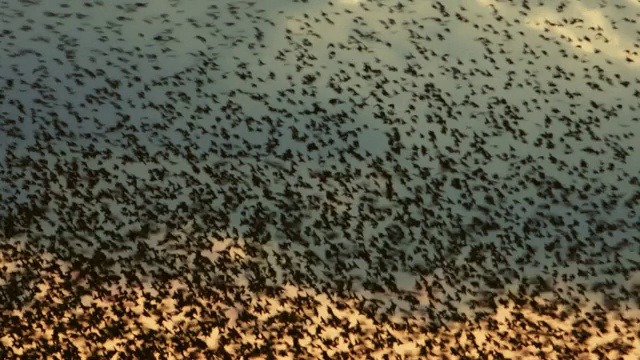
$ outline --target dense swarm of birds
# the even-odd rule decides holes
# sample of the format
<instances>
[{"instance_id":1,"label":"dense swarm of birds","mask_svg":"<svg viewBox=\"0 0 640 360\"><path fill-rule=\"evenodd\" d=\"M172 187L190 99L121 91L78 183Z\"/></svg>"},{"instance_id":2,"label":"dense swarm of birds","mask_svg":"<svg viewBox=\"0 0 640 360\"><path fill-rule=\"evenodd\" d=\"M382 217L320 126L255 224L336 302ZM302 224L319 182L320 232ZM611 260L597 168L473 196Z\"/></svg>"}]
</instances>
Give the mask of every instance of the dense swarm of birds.
<instances>
[{"instance_id":1,"label":"dense swarm of birds","mask_svg":"<svg viewBox=\"0 0 640 360\"><path fill-rule=\"evenodd\" d=\"M638 358L640 351L640 155L636 147L640 124L640 4L633 1L336 1L82 1L0 1L0 267L0 358L124 358L442 358L457 359L542 358L549 359Z\"/></svg>"}]
</instances>

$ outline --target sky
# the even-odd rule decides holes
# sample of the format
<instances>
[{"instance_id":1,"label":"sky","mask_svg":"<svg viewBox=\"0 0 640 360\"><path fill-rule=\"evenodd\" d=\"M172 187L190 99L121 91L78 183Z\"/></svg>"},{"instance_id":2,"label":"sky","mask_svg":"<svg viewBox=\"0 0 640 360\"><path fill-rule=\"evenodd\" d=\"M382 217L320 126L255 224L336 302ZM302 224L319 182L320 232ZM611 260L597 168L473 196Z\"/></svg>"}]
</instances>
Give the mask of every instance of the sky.
<instances>
[{"instance_id":1,"label":"sky","mask_svg":"<svg viewBox=\"0 0 640 360\"><path fill-rule=\"evenodd\" d=\"M629 288L640 282L635 255L640 253L637 201L640 154L636 147L640 124L639 35L635 21L640 8L638 1L546 2L542 5L499 1L398 2L372 1L298 2L280 0L265 2L155 1L142 7L119 1L66 5L62 2L0 2L1 65L0 194L4 200L2 217L20 204L46 207L52 222L41 224L45 247L47 235L61 232L57 225L89 221L93 212L109 209L112 217L97 215L105 227L82 234L91 239L102 238L119 223L121 233L151 220L165 230L168 222L175 231L204 226L220 232L222 240L210 240L210 249L196 250L210 255L226 247L241 250L250 242L244 220L261 204L273 213L260 266L269 267L282 255L293 256L294 269L317 272L317 282L335 289L338 280L353 280L358 296L398 300L395 294L375 294L358 284L362 279L391 279L408 291L416 281L430 282L467 262L473 244L513 251L502 259L488 253L485 266L496 266L505 282L504 294L520 285L508 268L526 278L551 278L557 289L574 284L561 278L593 269L597 274L573 282L589 284L605 279ZM323 209L332 208L331 220L348 215L357 220L359 206L392 210L375 224L367 219L335 235L324 229L287 249L279 218L282 196L268 197L264 189L279 195L289 188L300 192L298 215L307 227L323 217ZM356 267L338 272L332 258L309 268L300 254L307 248L322 257L333 243ZM376 239L385 238L410 216L424 224L406 229L391 244L412 259L400 263L401 254L381 247ZM574 190L555 205L533 182L540 176ZM471 229L474 217L500 226L485 233L473 229L470 242L458 247L450 242L460 228ZM620 273L606 274L614 260L603 244L614 246L626 238L632 244L616 254L624 268L633 269L627 279ZM276 267L274 283L293 282L292 289L309 291L310 279L296 282L286 270ZM441 296L454 293L475 280L452 278ZM508 243L522 238L536 253L523 265L516 261L530 251ZM438 159L443 156L458 163L455 176L442 171ZM75 244L65 252L92 256L98 247ZM570 258L571 236L582 240L580 262ZM48 134L51 148L42 155L29 149ZM387 159L392 150L388 140L396 129L403 149ZM470 195L454 187L447 176L467 179ZM181 201L197 216L188 220L175 216ZM398 264L398 269L375 275L374 263ZM616 224L617 230L594 235L596 224ZM159 165L141 157L138 148L164 159ZM147 239L167 256L181 251L162 248L160 239ZM315 176L325 169L335 174L325 185ZM79 179L55 167L79 166ZM55 131L56 117L68 125L63 136ZM221 214L229 203L237 203L227 222ZM471 150L479 137L488 156ZM153 169L168 169L167 180L158 180ZM395 193L392 201L383 197L389 180ZM411 147L425 147L427 153L411 158ZM100 175L95 187L88 186L91 170ZM190 193L189 181L199 183L200 194ZM360 257L364 250L375 260L370 265ZM462 204L471 196L478 203L469 209ZM364 162L346 150L355 145ZM210 166L216 176L192 168ZM347 234L362 234L362 241L348 240ZM198 115L197 108L208 106L212 112ZM537 234L524 232L525 226L541 229ZM308 141L296 141L293 128ZM296 161L283 160L290 149ZM186 253L185 264L193 261L194 253ZM456 307L472 313L462 300ZM549 253L555 240L558 257ZM589 300L603 301L595 291ZM199 160L188 163L189 151ZM328 113L312 113L315 105ZM124 128L111 129L126 118ZM385 160L376 170L374 158ZM269 149L270 138L279 142ZM307 148L312 141L319 150ZM550 191L559 200L560 191Z\"/></svg>"}]
</instances>

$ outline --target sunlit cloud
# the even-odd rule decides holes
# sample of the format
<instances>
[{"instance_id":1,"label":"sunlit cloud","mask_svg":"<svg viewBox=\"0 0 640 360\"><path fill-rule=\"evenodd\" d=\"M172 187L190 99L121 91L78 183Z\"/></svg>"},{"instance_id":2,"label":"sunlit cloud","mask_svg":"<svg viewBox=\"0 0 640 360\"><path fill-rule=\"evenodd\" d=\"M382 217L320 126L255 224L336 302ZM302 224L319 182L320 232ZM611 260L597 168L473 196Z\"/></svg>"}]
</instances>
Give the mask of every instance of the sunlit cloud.
<instances>
[{"instance_id":1,"label":"sunlit cloud","mask_svg":"<svg viewBox=\"0 0 640 360\"><path fill-rule=\"evenodd\" d=\"M640 56L636 53L639 49L634 44L634 39L628 37L618 28L612 26L613 19L606 17L605 12L609 8L595 7L589 7L580 2L569 2L561 13L551 6L535 7L524 16L522 21L528 28L536 30L543 36L547 36L575 49L580 52L590 54L598 54L624 61L628 59L635 60L627 65L632 66L640 65ZM494 0L478 0L482 5L494 7L504 14L514 14L517 8ZM629 2L633 4L627 5L630 14L638 14L637 3ZM625 21L618 21L619 26L624 26Z\"/></svg>"}]
</instances>

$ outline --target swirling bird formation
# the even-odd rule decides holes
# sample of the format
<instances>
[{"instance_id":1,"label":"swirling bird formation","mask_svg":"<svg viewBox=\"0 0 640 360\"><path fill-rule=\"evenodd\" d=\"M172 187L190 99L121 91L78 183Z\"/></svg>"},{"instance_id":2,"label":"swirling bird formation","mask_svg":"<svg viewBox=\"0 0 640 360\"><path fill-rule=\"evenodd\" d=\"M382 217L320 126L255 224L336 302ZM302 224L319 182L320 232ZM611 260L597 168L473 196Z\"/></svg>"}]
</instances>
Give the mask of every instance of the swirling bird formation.
<instances>
[{"instance_id":1,"label":"swirling bird formation","mask_svg":"<svg viewBox=\"0 0 640 360\"><path fill-rule=\"evenodd\" d=\"M283 0L263 4L249 1L167 2L0 2L0 199L0 309L0 358L308 358L637 358L640 354L640 154L637 150L640 46L636 24L640 7L630 2L601 2L598 8L572 2L430 1L303 2Z\"/></svg>"}]
</instances>

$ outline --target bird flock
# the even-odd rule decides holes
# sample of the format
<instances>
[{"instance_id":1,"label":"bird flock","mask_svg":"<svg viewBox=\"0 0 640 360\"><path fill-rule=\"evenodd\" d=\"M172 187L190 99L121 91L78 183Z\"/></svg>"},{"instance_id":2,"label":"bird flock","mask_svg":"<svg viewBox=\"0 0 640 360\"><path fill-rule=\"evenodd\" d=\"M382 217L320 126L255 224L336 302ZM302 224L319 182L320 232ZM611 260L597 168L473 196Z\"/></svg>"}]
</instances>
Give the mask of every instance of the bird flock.
<instances>
[{"instance_id":1,"label":"bird flock","mask_svg":"<svg viewBox=\"0 0 640 360\"><path fill-rule=\"evenodd\" d=\"M0 2L0 358L144 359L393 359L636 359L640 357L640 84L640 1L410 1L363 0L185 1L20 1Z\"/></svg>"}]
</instances>

